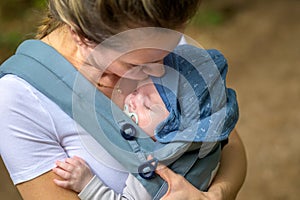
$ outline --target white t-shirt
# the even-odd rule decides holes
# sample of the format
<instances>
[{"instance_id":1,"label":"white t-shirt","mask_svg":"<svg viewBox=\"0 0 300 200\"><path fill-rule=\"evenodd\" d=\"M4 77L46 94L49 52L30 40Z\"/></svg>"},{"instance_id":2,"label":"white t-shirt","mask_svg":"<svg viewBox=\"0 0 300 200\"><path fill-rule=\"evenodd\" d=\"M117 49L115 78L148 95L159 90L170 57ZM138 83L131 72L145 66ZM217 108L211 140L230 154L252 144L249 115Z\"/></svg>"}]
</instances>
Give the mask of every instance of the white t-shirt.
<instances>
[{"instance_id":1,"label":"white t-shirt","mask_svg":"<svg viewBox=\"0 0 300 200\"><path fill-rule=\"evenodd\" d=\"M119 163L106 152L92 137L76 124L76 122L65 113L54 103L41 93L25 81L14 75L7 75L0 79L0 139L0 152L12 179L15 185L32 179L52 169L55 165L55 161L64 159L76 155L83 158L89 165L95 174L109 187L113 189L118 193L122 193L128 174ZM100 152L96 155L92 155L85 144L89 144L92 148L92 152Z\"/></svg>"}]
</instances>

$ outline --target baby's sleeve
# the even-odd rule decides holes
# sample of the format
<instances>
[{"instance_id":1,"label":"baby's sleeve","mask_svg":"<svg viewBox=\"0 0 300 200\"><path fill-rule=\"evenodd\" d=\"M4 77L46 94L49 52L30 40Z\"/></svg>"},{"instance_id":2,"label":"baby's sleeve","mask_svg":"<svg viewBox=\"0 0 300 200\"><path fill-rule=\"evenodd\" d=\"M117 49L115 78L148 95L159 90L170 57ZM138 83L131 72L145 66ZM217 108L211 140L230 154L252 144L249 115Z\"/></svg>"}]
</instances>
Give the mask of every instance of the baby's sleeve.
<instances>
[{"instance_id":1,"label":"baby's sleeve","mask_svg":"<svg viewBox=\"0 0 300 200\"><path fill-rule=\"evenodd\" d=\"M62 159L67 157L65 151L60 145L54 125L51 117L47 110L42 105L39 99L31 89L32 89L26 82L12 75L7 75L0 79L0 92L1 96L0 101L0 139L0 152L7 169L9 171L11 178L15 184L21 183L32 179L50 170L54 167L56 160Z\"/></svg>"},{"instance_id":2,"label":"baby's sleeve","mask_svg":"<svg viewBox=\"0 0 300 200\"><path fill-rule=\"evenodd\" d=\"M152 198L142 185L133 175L129 174L129 175L126 181L126 185L124 189L122 194L118 194L113 190L105 185L103 183L97 176L94 176L91 180L85 187L78 195L81 200L97 200L101 199L110 200L137 200L135 199L151 200Z\"/></svg>"}]
</instances>

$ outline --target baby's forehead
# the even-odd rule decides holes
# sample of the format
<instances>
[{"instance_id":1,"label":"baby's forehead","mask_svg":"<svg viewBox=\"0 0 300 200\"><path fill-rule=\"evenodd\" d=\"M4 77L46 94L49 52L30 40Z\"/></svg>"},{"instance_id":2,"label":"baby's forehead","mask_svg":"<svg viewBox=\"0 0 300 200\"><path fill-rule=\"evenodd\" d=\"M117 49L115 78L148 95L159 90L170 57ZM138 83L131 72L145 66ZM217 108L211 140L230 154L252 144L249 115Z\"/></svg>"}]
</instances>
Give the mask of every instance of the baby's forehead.
<instances>
[{"instance_id":1,"label":"baby's forehead","mask_svg":"<svg viewBox=\"0 0 300 200\"><path fill-rule=\"evenodd\" d=\"M152 77L145 80L139 82L137 86L137 90L145 95L153 96L155 100L160 99L165 106L166 108L169 112L172 110L177 113L179 112L180 114L180 109L177 100L176 90L175 92L170 85L168 85L172 83L165 83L160 81L160 78L154 78Z\"/></svg>"}]
</instances>

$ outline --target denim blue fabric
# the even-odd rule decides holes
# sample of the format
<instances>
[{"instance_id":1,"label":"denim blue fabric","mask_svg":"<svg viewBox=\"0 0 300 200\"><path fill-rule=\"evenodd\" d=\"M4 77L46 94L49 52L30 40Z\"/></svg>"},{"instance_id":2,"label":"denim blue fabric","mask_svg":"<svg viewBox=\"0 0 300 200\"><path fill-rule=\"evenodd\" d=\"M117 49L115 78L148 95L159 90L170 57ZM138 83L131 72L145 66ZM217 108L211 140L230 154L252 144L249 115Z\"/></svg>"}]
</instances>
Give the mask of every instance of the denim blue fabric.
<instances>
[{"instance_id":1,"label":"denim blue fabric","mask_svg":"<svg viewBox=\"0 0 300 200\"><path fill-rule=\"evenodd\" d=\"M208 50L202 49L189 45L180 45L171 53L165 58L164 63L166 71L165 75L159 78L151 77L162 99L170 113L167 119L160 123L155 132L155 136L158 141L162 143L167 143L177 141L200 142L215 142L227 139L230 133L236 125L239 116L238 107L235 91L226 87L226 76L228 68L227 62L223 55L218 50Z\"/></svg>"}]
</instances>

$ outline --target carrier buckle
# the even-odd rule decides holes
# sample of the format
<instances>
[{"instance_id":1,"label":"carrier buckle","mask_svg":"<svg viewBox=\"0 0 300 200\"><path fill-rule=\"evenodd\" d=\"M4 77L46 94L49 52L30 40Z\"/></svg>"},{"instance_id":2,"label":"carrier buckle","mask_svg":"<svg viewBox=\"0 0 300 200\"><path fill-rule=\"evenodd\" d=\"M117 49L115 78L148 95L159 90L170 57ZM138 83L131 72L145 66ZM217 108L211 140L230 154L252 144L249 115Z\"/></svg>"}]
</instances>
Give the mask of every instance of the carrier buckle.
<instances>
[{"instance_id":1,"label":"carrier buckle","mask_svg":"<svg viewBox=\"0 0 300 200\"><path fill-rule=\"evenodd\" d=\"M141 177L147 180L149 180L155 177L155 171L157 167L158 163L158 160L155 158L152 159L142 164L138 167L138 172Z\"/></svg>"},{"instance_id":2,"label":"carrier buckle","mask_svg":"<svg viewBox=\"0 0 300 200\"><path fill-rule=\"evenodd\" d=\"M136 134L136 130L134 126L128 123L126 123L122 125L120 131L121 134L124 139L129 140L134 140L136 137L135 138Z\"/></svg>"}]
</instances>

